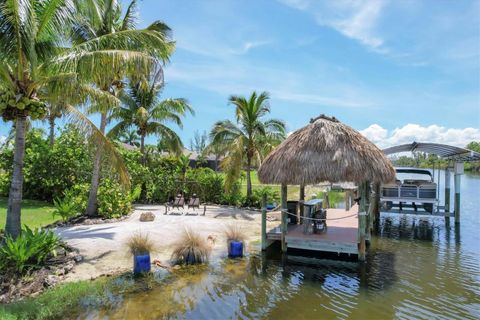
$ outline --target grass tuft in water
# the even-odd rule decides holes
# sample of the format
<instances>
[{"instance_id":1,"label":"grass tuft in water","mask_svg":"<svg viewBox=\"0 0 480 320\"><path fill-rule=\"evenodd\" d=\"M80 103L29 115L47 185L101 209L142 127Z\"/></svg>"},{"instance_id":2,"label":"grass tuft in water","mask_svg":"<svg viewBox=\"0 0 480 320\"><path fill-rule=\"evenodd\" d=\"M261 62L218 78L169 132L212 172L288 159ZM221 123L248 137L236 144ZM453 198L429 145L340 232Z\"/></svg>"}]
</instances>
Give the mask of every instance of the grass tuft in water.
<instances>
[{"instance_id":1,"label":"grass tuft in water","mask_svg":"<svg viewBox=\"0 0 480 320\"><path fill-rule=\"evenodd\" d=\"M179 240L174 246L172 255L172 259L175 263L180 264L192 264L203 263L207 262L211 251L211 247L207 242L200 234L190 229L185 229Z\"/></svg>"},{"instance_id":2,"label":"grass tuft in water","mask_svg":"<svg viewBox=\"0 0 480 320\"><path fill-rule=\"evenodd\" d=\"M133 256L147 254L153 252L154 248L154 244L149 237L148 234L143 234L139 232L137 232L130 236L127 241L127 246L129 249L129 251Z\"/></svg>"},{"instance_id":3,"label":"grass tuft in water","mask_svg":"<svg viewBox=\"0 0 480 320\"><path fill-rule=\"evenodd\" d=\"M224 232L226 238L228 242L232 241L243 242L246 240L246 235L244 231L239 225L233 224L228 224Z\"/></svg>"}]
</instances>

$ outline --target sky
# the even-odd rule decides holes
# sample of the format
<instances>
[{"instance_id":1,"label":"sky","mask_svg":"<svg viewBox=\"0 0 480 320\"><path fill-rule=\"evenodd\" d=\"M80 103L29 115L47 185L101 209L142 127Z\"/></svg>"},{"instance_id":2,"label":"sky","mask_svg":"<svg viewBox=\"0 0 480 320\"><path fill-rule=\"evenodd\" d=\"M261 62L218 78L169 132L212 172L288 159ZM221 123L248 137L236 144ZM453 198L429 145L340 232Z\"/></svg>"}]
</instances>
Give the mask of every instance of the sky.
<instances>
[{"instance_id":1,"label":"sky","mask_svg":"<svg viewBox=\"0 0 480 320\"><path fill-rule=\"evenodd\" d=\"M215 121L233 118L235 108L227 103L230 95L250 95L253 90L270 92L271 117L285 120L289 132L298 129L320 114L332 115L361 132L381 147L415 141L444 143L462 146L473 140L480 140L480 1L358 0L319 1L315 0L192 0L174 1L144 0L139 3L141 28L156 20L162 20L172 28L177 48L165 70L166 86L162 96L166 98L186 97L197 113L184 119L184 129L175 128L187 146L195 131L209 131ZM6 128L2 128L0 134L5 136Z\"/></svg>"}]
</instances>

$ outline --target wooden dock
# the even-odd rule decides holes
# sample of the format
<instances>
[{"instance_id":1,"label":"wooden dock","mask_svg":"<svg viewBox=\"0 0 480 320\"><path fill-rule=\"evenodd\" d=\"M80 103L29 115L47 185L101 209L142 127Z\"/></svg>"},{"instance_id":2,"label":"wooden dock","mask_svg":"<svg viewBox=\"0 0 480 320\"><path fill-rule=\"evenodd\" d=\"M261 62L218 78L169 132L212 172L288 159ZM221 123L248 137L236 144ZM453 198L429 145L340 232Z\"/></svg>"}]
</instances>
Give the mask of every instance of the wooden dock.
<instances>
[{"instance_id":1,"label":"wooden dock","mask_svg":"<svg viewBox=\"0 0 480 320\"><path fill-rule=\"evenodd\" d=\"M288 248L292 248L325 252L352 254L358 254L358 219L356 215L350 216L358 211L358 206L353 206L349 211L342 209L327 209L327 227L326 231L318 234L304 234L303 229L303 225L288 225L285 241ZM267 240L281 240L281 227L279 226L267 231ZM329 219L339 219L337 220L328 220ZM337 218L348 217L344 219Z\"/></svg>"}]
</instances>

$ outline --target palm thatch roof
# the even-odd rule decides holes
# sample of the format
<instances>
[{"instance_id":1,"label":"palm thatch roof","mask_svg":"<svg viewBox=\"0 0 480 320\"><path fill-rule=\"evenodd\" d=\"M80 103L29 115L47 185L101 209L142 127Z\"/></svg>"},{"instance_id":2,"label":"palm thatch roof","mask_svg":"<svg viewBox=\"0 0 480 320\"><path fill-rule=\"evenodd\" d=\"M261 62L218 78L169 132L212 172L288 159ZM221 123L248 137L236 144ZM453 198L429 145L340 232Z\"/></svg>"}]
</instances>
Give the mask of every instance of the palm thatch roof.
<instances>
[{"instance_id":1,"label":"palm thatch roof","mask_svg":"<svg viewBox=\"0 0 480 320\"><path fill-rule=\"evenodd\" d=\"M311 120L310 124L294 132L281 144L266 157L258 172L259 179L263 183L272 183L298 185L316 184L324 181L337 182L348 181L360 183L365 181L376 182L389 182L395 180L395 170L392 164L382 151L358 132L350 127L340 122L334 117L321 116Z\"/></svg>"}]
</instances>

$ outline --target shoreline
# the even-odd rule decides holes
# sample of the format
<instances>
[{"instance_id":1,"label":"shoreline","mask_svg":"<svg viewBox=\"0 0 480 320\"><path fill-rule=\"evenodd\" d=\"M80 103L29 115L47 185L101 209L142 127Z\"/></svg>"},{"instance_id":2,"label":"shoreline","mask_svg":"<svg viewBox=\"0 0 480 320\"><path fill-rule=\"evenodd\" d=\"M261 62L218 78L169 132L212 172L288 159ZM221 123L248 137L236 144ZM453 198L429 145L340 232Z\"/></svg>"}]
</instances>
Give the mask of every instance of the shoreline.
<instances>
[{"instance_id":1,"label":"shoreline","mask_svg":"<svg viewBox=\"0 0 480 320\"><path fill-rule=\"evenodd\" d=\"M196 210L200 215L183 215L174 214L182 211L177 209L167 215L164 214L166 208L162 205L135 205L133 213L127 218L120 221L89 225L77 225L57 228L53 229L67 244L77 250L82 258L74 267L60 282L61 283L95 279L104 276L110 276L131 271L133 264L132 258L128 253L126 242L129 236L137 232L148 234L149 238L156 244L155 251L151 253L151 261L158 260L163 265L173 266L170 261L173 246L178 239L180 232L185 228L189 228L199 233L206 239L210 237L214 239L211 243L212 248L210 260L214 260L226 256L227 248L224 232L227 225L233 223L239 226L246 235L246 247L251 251L255 245L251 245L260 241L261 215L258 211L219 206L208 205L205 216L201 215L204 209ZM140 222L139 217L142 212L152 212L155 216L154 221ZM267 227L273 227L279 223L275 222L268 222Z\"/></svg>"}]
</instances>

